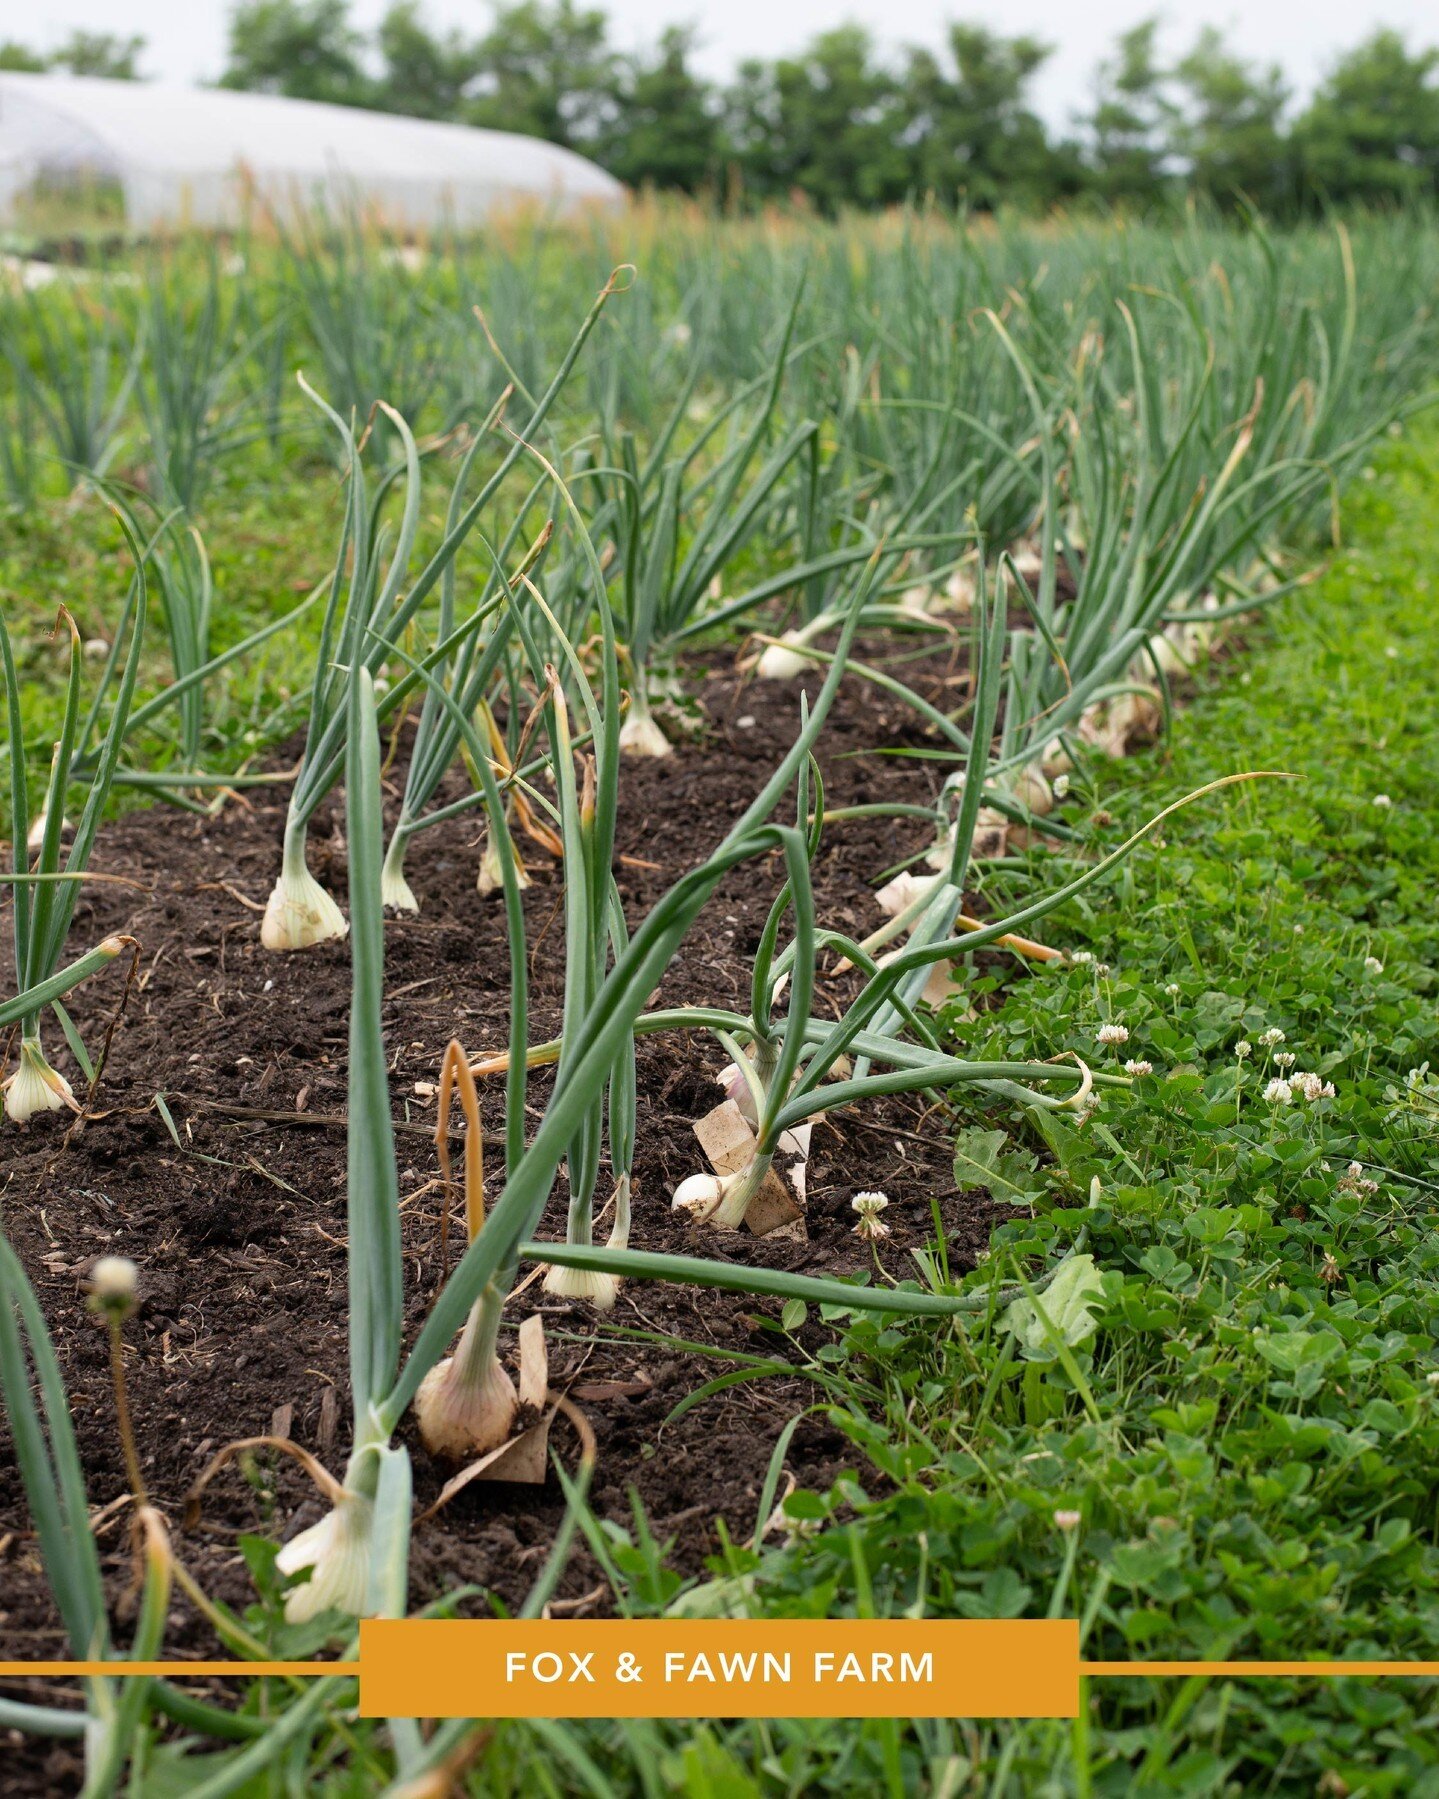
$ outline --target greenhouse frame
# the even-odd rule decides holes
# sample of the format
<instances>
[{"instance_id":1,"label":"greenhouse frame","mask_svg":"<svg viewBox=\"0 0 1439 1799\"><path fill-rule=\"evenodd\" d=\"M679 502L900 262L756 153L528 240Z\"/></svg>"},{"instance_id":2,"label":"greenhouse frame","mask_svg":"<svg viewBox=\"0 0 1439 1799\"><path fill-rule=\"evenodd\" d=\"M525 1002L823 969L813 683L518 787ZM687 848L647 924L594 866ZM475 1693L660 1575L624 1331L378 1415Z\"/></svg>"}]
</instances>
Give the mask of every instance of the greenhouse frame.
<instances>
[{"instance_id":1,"label":"greenhouse frame","mask_svg":"<svg viewBox=\"0 0 1439 1799\"><path fill-rule=\"evenodd\" d=\"M445 224L474 225L499 212L531 204L563 213L587 207L613 207L623 200L625 188L589 160L563 147L525 136L268 95L46 74L0 72L0 223L14 223L36 194L84 186L118 190L128 226L141 230L186 225L215 229L236 228L260 209L283 215L310 208L359 209L396 229L415 232Z\"/></svg>"}]
</instances>

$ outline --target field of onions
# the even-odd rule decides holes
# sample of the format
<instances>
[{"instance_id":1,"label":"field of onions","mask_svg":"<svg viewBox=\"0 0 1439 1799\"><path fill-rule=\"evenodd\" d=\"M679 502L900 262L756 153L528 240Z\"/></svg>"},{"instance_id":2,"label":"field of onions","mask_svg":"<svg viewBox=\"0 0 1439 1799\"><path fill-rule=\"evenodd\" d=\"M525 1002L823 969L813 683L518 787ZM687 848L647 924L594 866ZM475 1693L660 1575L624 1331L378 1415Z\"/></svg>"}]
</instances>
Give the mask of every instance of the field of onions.
<instances>
[{"instance_id":1,"label":"field of onions","mask_svg":"<svg viewBox=\"0 0 1439 1799\"><path fill-rule=\"evenodd\" d=\"M777 1349L796 1333L821 1361L838 1319L958 1335L981 1320L1073 1361L1104 1274L1080 1228L1062 1255L1014 1271L986 1254L1006 1200L990 1127L1001 1112L1078 1129L1150 1071L1115 1022L1056 1058L976 1058L951 1027L1075 961L1053 915L1072 901L1126 905L1125 870L1179 810L1278 771L1246 767L1183 791L1123 841L1098 843L1094 772L1161 738L1197 679L1235 679L1245 626L1286 595L1302 606L1338 531L1340 498L1439 372L1435 237L1400 219L1268 237L1261 229L961 226L921 215L828 227L780 217L744 224L644 211L563 235L528 225L478 241L401 246L354 224L37 266L0 298L0 632L4 1115L0 1136L0 1659L350 1656L363 1616L605 1615L635 1586L692 1616L736 1604L714 1572L732 1544L762 1544L792 1488L823 1483L852 1451ZM469 1727L393 1723L344 1787L352 1681L308 1683L9 1682L0 1697L20 1793L448 1792Z\"/></svg>"}]
</instances>

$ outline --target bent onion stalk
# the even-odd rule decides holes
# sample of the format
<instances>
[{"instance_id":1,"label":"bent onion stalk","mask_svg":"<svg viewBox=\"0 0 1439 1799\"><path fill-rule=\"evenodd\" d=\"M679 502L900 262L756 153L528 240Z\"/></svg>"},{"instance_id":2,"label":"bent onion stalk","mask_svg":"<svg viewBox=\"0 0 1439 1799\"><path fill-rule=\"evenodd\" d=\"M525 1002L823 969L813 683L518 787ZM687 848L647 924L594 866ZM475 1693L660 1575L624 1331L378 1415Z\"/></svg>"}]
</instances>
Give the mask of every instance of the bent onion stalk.
<instances>
[{"instance_id":1,"label":"bent onion stalk","mask_svg":"<svg viewBox=\"0 0 1439 1799\"><path fill-rule=\"evenodd\" d=\"M503 1282L492 1281L473 1305L454 1353L429 1370L416 1397L415 1410L422 1441L432 1454L455 1461L482 1454L507 1440L519 1405L515 1386L498 1359L496 1347L505 1295ZM474 1079L460 1044L452 1039L446 1050L440 1073L435 1136L447 1220L450 1188L449 1123L452 1101L457 1091L465 1125L464 1189L467 1241L473 1242L483 1226L485 1213L483 1131Z\"/></svg>"}]
</instances>

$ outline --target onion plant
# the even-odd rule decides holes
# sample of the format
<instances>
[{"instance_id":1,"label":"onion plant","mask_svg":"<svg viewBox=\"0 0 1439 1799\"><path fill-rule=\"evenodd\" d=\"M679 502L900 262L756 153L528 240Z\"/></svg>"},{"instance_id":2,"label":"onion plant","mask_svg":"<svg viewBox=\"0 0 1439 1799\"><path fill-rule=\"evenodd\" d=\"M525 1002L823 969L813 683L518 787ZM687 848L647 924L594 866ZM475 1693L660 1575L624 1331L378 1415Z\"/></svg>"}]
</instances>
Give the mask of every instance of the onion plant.
<instances>
[{"instance_id":1,"label":"onion plant","mask_svg":"<svg viewBox=\"0 0 1439 1799\"><path fill-rule=\"evenodd\" d=\"M120 450L126 416L146 347L141 333L109 296L62 284L40 292L22 291L6 298L0 311L0 345L17 391L24 396L31 428L48 440L50 451L66 472L67 486L86 475L103 475Z\"/></svg>"},{"instance_id":2,"label":"onion plant","mask_svg":"<svg viewBox=\"0 0 1439 1799\"><path fill-rule=\"evenodd\" d=\"M531 512L528 500L519 510L494 555L494 563L475 601L472 617L488 622L488 633L456 630L456 560L452 558L441 576L437 636L443 655L432 671L436 685L427 687L417 723L400 810L391 834L383 868L384 904L399 911L416 912L420 907L404 871L407 852L415 835L483 803L483 790L478 787L445 805L431 809L431 800L462 750L463 724L481 717L494 736L489 698L508 651L511 631L510 610L497 602L537 569L550 540L550 522L545 520L512 578L504 574L504 563L522 537ZM446 519L446 533L453 531L461 515L466 477L483 438L477 435L465 456L453 486Z\"/></svg>"},{"instance_id":3,"label":"onion plant","mask_svg":"<svg viewBox=\"0 0 1439 1799\"><path fill-rule=\"evenodd\" d=\"M44 1009L52 1009L82 1070L93 1079L93 1065L60 997L75 981L54 987L79 892L116 773L129 717L145 630L147 589L144 551L121 520L136 563L126 613L128 626L105 725L69 848L65 850L66 810L76 778L75 757L85 724L82 708L82 645L74 622L62 608L57 626L68 640L68 673L63 717L39 811L33 812L19 685L9 633L0 615L0 661L5 689L12 842L12 923L20 1014L19 1066L4 1081L6 1114L22 1124L41 1111L76 1105L69 1082L49 1063L40 1037ZM109 682L102 682L90 710L98 717Z\"/></svg>"},{"instance_id":4,"label":"onion plant","mask_svg":"<svg viewBox=\"0 0 1439 1799\"><path fill-rule=\"evenodd\" d=\"M152 464L154 491L168 503L192 511L206 490L220 458L261 434L251 419L244 378L257 343L239 331L240 309L222 272L215 246L207 246L198 270L188 256L152 264L147 273L142 327L147 351L138 389ZM272 329L268 321L257 329L261 339Z\"/></svg>"},{"instance_id":5,"label":"onion plant","mask_svg":"<svg viewBox=\"0 0 1439 1799\"><path fill-rule=\"evenodd\" d=\"M275 950L302 948L344 934L347 925L338 906L308 871L305 850L309 822L343 767L348 726L347 669L360 663L374 676L390 646L421 613L421 609L551 409L613 289L613 278L598 295L542 397L536 402L525 425L473 499L452 515L445 536L418 574L407 582L420 522L420 458L412 433L400 414L384 406L402 446L403 460L370 491L355 430L306 387L340 437L348 470L349 494L313 675L306 739L287 812L281 873L266 908L261 941ZM391 546L380 516L389 487L402 480L402 515ZM416 686L414 674L387 694L383 712L392 713ZM461 629L465 636L479 629L487 613L481 606ZM434 650L435 663L443 662L455 645L447 638Z\"/></svg>"}]
</instances>

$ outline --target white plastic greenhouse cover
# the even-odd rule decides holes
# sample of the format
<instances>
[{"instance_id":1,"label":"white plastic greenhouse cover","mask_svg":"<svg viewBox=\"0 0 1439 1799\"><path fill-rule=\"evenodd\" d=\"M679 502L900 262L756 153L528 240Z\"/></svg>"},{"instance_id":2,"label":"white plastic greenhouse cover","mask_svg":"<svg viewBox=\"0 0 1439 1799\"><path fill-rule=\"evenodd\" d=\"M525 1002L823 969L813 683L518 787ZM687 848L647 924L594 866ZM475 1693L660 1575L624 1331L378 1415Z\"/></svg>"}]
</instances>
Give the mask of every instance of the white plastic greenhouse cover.
<instances>
[{"instance_id":1,"label":"white plastic greenhouse cover","mask_svg":"<svg viewBox=\"0 0 1439 1799\"><path fill-rule=\"evenodd\" d=\"M254 198L283 213L308 205L372 210L394 227L423 228L447 220L466 225L527 200L564 211L583 205L613 206L623 197L623 187L593 163L564 148L523 136L267 95L54 75L0 72L0 218L11 217L16 200L39 179L60 181L91 176L121 184L129 223L139 228L178 223L209 227L237 226Z\"/></svg>"}]
</instances>

